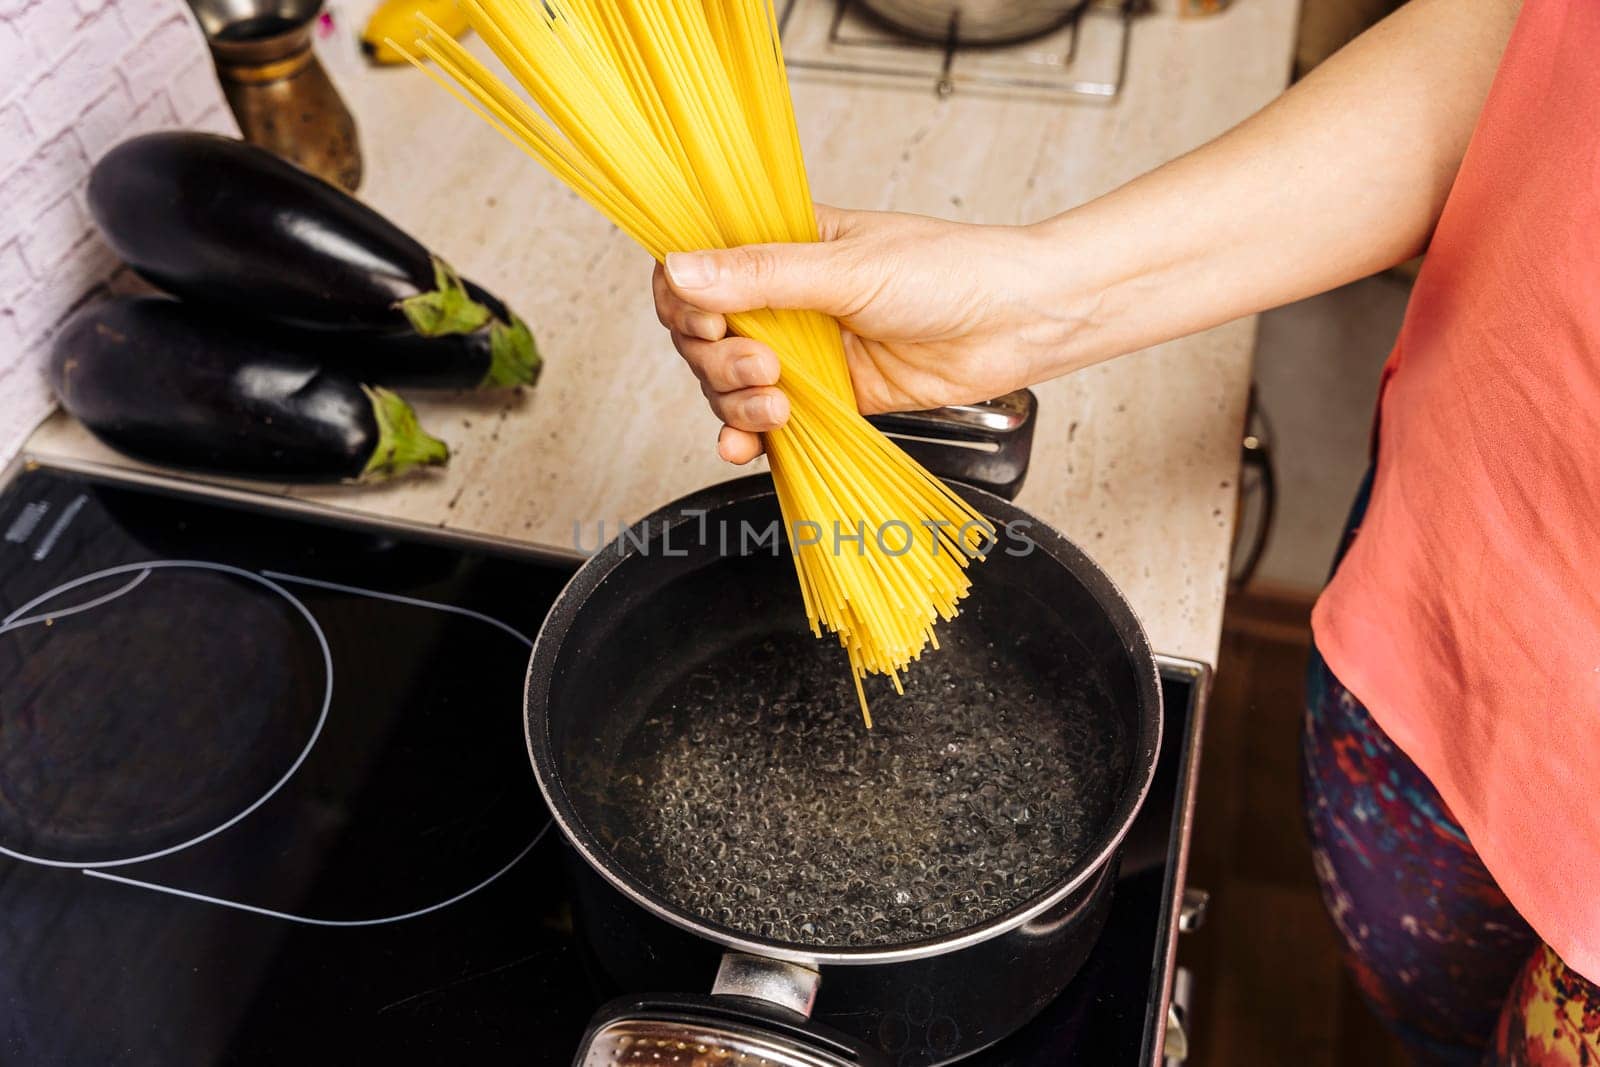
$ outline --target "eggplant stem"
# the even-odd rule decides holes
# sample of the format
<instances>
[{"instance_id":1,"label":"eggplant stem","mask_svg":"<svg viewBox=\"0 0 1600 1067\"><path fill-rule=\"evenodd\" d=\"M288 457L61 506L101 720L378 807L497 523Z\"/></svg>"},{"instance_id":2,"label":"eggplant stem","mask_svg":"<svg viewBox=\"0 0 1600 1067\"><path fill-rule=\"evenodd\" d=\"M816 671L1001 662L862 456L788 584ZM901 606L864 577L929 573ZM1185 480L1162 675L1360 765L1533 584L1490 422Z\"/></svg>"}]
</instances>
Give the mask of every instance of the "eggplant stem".
<instances>
[{"instance_id":1,"label":"eggplant stem","mask_svg":"<svg viewBox=\"0 0 1600 1067\"><path fill-rule=\"evenodd\" d=\"M418 335L426 337L435 337L451 334L467 334L483 326L493 318L491 311L483 304L472 299L459 276L448 264L438 257L432 258L436 288L402 300L397 305Z\"/></svg>"},{"instance_id":2,"label":"eggplant stem","mask_svg":"<svg viewBox=\"0 0 1600 1067\"><path fill-rule=\"evenodd\" d=\"M510 323L502 323L498 319L490 324L490 368L480 384L480 388L499 388L536 384L542 370L542 356L528 326L513 313Z\"/></svg>"},{"instance_id":3,"label":"eggplant stem","mask_svg":"<svg viewBox=\"0 0 1600 1067\"><path fill-rule=\"evenodd\" d=\"M402 474L417 467L445 465L449 457L449 449L445 442L430 435L422 429L413 408L398 395L387 389L363 385L362 389L370 401L378 429L378 442L358 480L365 482L382 481Z\"/></svg>"}]
</instances>

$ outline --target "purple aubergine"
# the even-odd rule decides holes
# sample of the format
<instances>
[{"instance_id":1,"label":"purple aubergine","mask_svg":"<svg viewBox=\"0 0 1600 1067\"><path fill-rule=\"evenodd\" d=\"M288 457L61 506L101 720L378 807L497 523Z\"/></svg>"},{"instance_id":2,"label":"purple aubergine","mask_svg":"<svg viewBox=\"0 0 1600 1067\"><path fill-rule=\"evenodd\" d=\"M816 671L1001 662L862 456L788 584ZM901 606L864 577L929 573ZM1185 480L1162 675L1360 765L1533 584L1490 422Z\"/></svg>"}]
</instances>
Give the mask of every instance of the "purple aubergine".
<instances>
[{"instance_id":1,"label":"purple aubergine","mask_svg":"<svg viewBox=\"0 0 1600 1067\"><path fill-rule=\"evenodd\" d=\"M507 352L533 352L531 340L520 320L512 330L501 332L482 331L425 338L414 334L377 334L354 331L319 331L272 324L254 324L279 347L305 356L367 384L398 388L452 389L486 389L536 384L540 364L518 365Z\"/></svg>"},{"instance_id":2,"label":"purple aubergine","mask_svg":"<svg viewBox=\"0 0 1600 1067\"><path fill-rule=\"evenodd\" d=\"M362 384L223 315L162 297L120 297L86 307L64 326L54 341L49 370L52 386L63 407L109 446L141 460L211 473L289 482L376 480L447 461L448 448L419 427L413 410L395 393Z\"/></svg>"},{"instance_id":3,"label":"purple aubergine","mask_svg":"<svg viewBox=\"0 0 1600 1067\"><path fill-rule=\"evenodd\" d=\"M111 246L135 271L160 288L187 300L300 327L434 337L485 332L498 361L495 378L500 385L532 381L540 360L525 324L500 301L459 276L448 264L373 209L338 188L264 150L234 139L189 130L145 134L117 144L94 165L88 187L89 210Z\"/></svg>"}]
</instances>

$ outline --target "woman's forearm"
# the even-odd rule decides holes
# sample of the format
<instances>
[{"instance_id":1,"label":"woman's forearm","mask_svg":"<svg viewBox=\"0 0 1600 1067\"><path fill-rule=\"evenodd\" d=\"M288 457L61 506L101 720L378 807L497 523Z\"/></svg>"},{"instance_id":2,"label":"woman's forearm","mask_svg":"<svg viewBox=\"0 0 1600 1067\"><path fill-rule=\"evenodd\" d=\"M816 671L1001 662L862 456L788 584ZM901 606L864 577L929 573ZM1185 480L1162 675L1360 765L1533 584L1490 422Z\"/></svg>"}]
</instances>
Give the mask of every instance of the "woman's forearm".
<instances>
[{"instance_id":1,"label":"woman's forearm","mask_svg":"<svg viewBox=\"0 0 1600 1067\"><path fill-rule=\"evenodd\" d=\"M1425 247L1447 197L1516 17L1520 0L1413 0L1353 43L1265 110L1206 146L1083 206L1033 227L972 226L898 213L821 211L821 242L748 246L673 255L654 278L657 313L698 375L724 427L720 452L741 463L760 453L760 433L780 426L788 415L779 356L744 338L728 335L725 314L763 307L808 308L839 318L858 406L867 413L971 402L1334 287L1400 262Z\"/></svg>"},{"instance_id":2,"label":"woman's forearm","mask_svg":"<svg viewBox=\"0 0 1600 1067\"><path fill-rule=\"evenodd\" d=\"M1355 41L1266 109L1215 141L1097 200L1036 226L1031 239L1050 243L1070 290L1058 308L1063 328L1062 366L1039 368L1038 377L1134 350L1344 284L1407 259L1424 249L1455 176L1519 8L1519 0L1414 0Z\"/></svg>"}]
</instances>

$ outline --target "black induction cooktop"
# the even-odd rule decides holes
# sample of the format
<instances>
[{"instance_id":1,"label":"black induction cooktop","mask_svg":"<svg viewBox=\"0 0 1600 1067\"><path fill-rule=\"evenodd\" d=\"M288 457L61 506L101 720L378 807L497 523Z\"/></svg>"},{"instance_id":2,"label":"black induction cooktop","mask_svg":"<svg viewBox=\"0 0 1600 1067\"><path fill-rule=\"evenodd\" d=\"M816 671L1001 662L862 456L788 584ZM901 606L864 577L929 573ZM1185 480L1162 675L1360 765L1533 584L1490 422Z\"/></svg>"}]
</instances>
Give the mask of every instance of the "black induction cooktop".
<instances>
[{"instance_id":1,"label":"black induction cooktop","mask_svg":"<svg viewBox=\"0 0 1600 1067\"><path fill-rule=\"evenodd\" d=\"M573 926L572 889L524 750L521 686L533 634L576 560L415 530L381 527L28 464L0 492L0 997L0 1062L31 1064L567 1064L593 1010L617 991L592 965ZM1074 984L1025 1030L968 1061L976 1067L1159 1063L1185 799L1192 770L1192 698L1204 675L1166 670L1167 741L1153 791L1132 834L1107 931ZM936 1060L910 1017L899 1064Z\"/></svg>"}]
</instances>

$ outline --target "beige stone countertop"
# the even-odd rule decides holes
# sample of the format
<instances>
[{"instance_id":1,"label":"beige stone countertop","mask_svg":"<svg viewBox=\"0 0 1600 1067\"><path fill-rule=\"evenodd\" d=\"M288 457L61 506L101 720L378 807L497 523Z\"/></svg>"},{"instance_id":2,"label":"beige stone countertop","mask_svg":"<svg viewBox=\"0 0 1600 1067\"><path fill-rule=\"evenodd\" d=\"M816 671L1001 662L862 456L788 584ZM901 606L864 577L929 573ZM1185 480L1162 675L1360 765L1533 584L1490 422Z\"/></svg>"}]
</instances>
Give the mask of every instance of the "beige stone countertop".
<instances>
[{"instance_id":1,"label":"beige stone countertop","mask_svg":"<svg viewBox=\"0 0 1600 1067\"><path fill-rule=\"evenodd\" d=\"M547 362L541 384L523 395L411 395L427 428L448 441L454 454L448 470L380 487L255 488L350 511L565 547L573 545L575 523L630 521L690 490L740 474L714 457L716 423L654 318L648 291L650 259L535 164L412 69L368 69L342 37L318 46L359 122L368 172L360 194L469 276L501 296L531 323ZM816 196L844 206L912 211L982 222L1028 222L1087 200L1225 130L1275 96L1286 84L1296 15L1296 0L1237 0L1221 15L1188 20L1160 10L1134 22L1123 93L1111 104L957 94L939 100L925 81L889 88L795 78L795 103ZM1159 652L1216 661L1255 321L1243 320L1036 387L1041 407L1031 470L1018 502L1083 546L1125 590ZM134 468L59 413L36 431L27 449L39 457ZM1205 210L1205 190L1196 189L1195 210Z\"/></svg>"}]
</instances>

